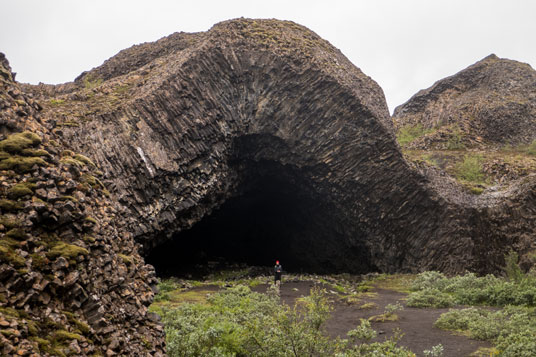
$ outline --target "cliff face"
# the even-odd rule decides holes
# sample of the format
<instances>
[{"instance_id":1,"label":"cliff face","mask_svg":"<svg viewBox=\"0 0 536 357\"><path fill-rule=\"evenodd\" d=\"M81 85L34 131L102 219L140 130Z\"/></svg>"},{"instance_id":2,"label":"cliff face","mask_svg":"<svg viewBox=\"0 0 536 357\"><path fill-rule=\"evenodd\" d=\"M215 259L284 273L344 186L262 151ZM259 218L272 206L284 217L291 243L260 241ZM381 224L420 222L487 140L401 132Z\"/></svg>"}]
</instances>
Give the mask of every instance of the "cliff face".
<instances>
[{"instance_id":1,"label":"cliff face","mask_svg":"<svg viewBox=\"0 0 536 357\"><path fill-rule=\"evenodd\" d=\"M283 256L294 268L315 271L385 272L437 269L452 273L468 269L486 273L500 269L504 252L511 246L522 253L530 251L534 233L534 180L530 178L502 192L471 196L434 168L415 169L402 157L381 88L332 46L304 27L290 22L239 19L218 24L204 34L175 34L159 41L126 49L97 68L82 74L74 82L56 86L22 86L22 93L4 65L2 98L3 152L0 162L6 200L14 186L21 184L30 191L12 198L1 208L4 219L17 219L18 236L13 238L6 223L2 229L2 304L20 327L24 320L39 321L37 333L29 328L18 338L3 339L6 351L13 347L43 352L46 348L69 349L80 355L95 353L160 354L163 344L161 329L145 311L151 300L154 272L139 256L152 254L172 240L178 243L167 256L222 253L239 260L261 255L257 263ZM10 157L38 157L26 169L8 164ZM3 144L22 136L27 141L19 152ZM21 294L23 285L35 289L35 294ZM50 336L46 342L35 337Z\"/></svg>"},{"instance_id":2,"label":"cliff face","mask_svg":"<svg viewBox=\"0 0 536 357\"><path fill-rule=\"evenodd\" d=\"M155 284L154 269L145 265L137 250L131 233L118 230L113 222L118 216L115 204L99 179L102 175L93 162L85 156L75 152L52 131L42 114L42 107L15 84L7 59L0 53L0 177L2 184L0 191L0 324L0 354L5 355L48 355L52 356L110 354L120 350L125 354L138 355L151 352L159 356L163 351L163 329L146 314L153 295L149 284Z\"/></svg>"}]
</instances>

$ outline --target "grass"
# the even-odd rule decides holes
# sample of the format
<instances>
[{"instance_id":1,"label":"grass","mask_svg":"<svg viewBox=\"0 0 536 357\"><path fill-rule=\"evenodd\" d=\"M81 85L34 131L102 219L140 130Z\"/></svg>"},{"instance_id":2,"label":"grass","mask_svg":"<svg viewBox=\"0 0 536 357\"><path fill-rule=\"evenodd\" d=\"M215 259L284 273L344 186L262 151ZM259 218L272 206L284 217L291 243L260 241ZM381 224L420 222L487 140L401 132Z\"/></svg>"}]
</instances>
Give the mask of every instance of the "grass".
<instances>
[{"instance_id":1,"label":"grass","mask_svg":"<svg viewBox=\"0 0 536 357\"><path fill-rule=\"evenodd\" d=\"M483 161L483 156L476 154L469 154L464 156L463 160L456 167L456 176L458 179L466 181L472 183L481 184L485 184L485 176L482 165Z\"/></svg>"},{"instance_id":2,"label":"grass","mask_svg":"<svg viewBox=\"0 0 536 357\"><path fill-rule=\"evenodd\" d=\"M408 125L400 128L396 135L398 142L400 146L404 147L410 144L417 139L421 137L434 131L433 129L425 129L420 123L415 125Z\"/></svg>"}]
</instances>

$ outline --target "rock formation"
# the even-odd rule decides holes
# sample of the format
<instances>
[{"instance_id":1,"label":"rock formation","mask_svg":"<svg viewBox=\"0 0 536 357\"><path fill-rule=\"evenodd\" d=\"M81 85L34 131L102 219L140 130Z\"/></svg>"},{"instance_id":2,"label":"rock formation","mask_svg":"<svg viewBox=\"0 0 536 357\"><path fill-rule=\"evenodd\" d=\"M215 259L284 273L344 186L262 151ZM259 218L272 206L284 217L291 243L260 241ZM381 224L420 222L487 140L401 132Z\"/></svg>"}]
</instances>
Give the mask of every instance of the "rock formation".
<instances>
[{"instance_id":1,"label":"rock formation","mask_svg":"<svg viewBox=\"0 0 536 357\"><path fill-rule=\"evenodd\" d=\"M397 127L420 124L426 129L432 129L430 133L413 142L411 147L416 148L444 147L454 132L463 133L462 142L468 147L527 144L536 139L536 128L534 124L536 116L536 71L526 64L511 60L501 59L492 54L454 75L436 82L433 86L417 93L406 103L396 108L392 119Z\"/></svg>"},{"instance_id":2,"label":"rock formation","mask_svg":"<svg viewBox=\"0 0 536 357\"><path fill-rule=\"evenodd\" d=\"M387 272L437 269L452 273L468 269L483 273L500 270L504 253L512 246L524 255L534 242L534 179L530 177L509 187L507 191L470 195L434 168L417 169L402 156L381 88L346 59L338 50L302 26L284 21L239 19L218 24L206 33L190 34L178 33L158 41L129 48L70 83L59 85L20 85L14 82L7 62L2 58L0 170L2 176L0 298L3 326L11 331L0 335L5 354L20 350L46 353L158 355L163 352L162 329L146 311L153 295L154 271L143 260L163 247L177 250L155 258L221 253L235 259L269 264L276 254L293 268L312 271ZM420 107L403 111L423 121Z\"/></svg>"}]
</instances>

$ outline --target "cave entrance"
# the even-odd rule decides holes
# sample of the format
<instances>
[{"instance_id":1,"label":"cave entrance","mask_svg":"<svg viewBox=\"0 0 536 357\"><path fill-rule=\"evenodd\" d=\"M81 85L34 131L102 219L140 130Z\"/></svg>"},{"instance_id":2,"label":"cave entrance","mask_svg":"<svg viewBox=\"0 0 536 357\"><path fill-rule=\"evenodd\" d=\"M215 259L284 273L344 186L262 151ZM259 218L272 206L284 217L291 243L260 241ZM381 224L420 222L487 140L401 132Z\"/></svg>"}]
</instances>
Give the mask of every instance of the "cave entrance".
<instances>
[{"instance_id":1,"label":"cave entrance","mask_svg":"<svg viewBox=\"0 0 536 357\"><path fill-rule=\"evenodd\" d=\"M260 140L242 141L230 162L236 182L230 196L217 208L187 230L174 234L172 238L151 250L146 257L146 261L154 266L158 276L203 276L214 265L224 265L243 264L267 267L273 266L276 260L280 260L285 270L291 272L327 272L369 270L363 266L365 259L354 259L362 253L362 247L347 245L346 232L342 231L337 209L313 187L308 178L310 169L283 164L279 160L259 159L260 148L249 144L252 142L258 144ZM348 268L349 260L344 258L352 256L354 268ZM261 147L273 150L276 144L270 143ZM363 267L355 270L355 265Z\"/></svg>"}]
</instances>

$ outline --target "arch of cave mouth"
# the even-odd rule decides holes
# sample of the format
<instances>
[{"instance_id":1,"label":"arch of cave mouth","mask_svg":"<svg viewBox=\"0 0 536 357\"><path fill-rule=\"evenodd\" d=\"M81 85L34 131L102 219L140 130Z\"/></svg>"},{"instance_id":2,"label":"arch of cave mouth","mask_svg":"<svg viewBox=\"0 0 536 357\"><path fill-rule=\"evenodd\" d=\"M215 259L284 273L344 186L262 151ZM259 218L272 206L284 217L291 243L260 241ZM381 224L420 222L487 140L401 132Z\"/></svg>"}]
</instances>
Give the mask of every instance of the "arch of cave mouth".
<instances>
[{"instance_id":1,"label":"arch of cave mouth","mask_svg":"<svg viewBox=\"0 0 536 357\"><path fill-rule=\"evenodd\" d=\"M209 273L208 269L216 263L221 265L246 264L252 266L272 267L277 259L281 262L285 270L291 272L367 272L372 270L367 260L364 247L355 241L351 246L347 244L348 233L344 228L337 210L310 182L306 177L310 176L309 169L282 163L278 160L258 159L267 150L283 150L270 138L246 137L235 143L233 159L230 160L230 168L237 174L232 176L236 181L228 198L217 208L189 229L175 234L165 242L149 251L145 256L146 262L153 265L158 276L201 276Z\"/></svg>"}]
</instances>

